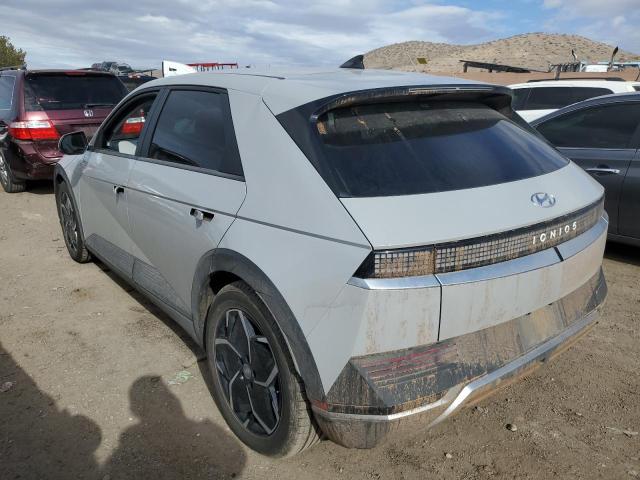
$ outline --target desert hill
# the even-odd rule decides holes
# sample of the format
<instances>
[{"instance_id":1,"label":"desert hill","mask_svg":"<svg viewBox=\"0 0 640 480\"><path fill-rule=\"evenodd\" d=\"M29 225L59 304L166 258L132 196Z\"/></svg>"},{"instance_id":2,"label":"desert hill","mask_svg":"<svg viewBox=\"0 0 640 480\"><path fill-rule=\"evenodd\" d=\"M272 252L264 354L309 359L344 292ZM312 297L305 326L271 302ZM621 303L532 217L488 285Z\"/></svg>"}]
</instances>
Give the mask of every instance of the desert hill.
<instances>
[{"instance_id":1,"label":"desert hill","mask_svg":"<svg viewBox=\"0 0 640 480\"><path fill-rule=\"evenodd\" d=\"M457 45L417 41L411 41L389 45L371 51L365 54L365 68L378 68L411 69L417 57L425 57L429 63L422 68L431 72L462 72L461 59L505 64L546 71L550 64L572 62L571 49L575 50L579 60L594 62L608 60L614 47L601 42L594 41L579 35L528 33L494 41L473 45ZM640 55L620 50L616 57L617 61L640 60Z\"/></svg>"}]
</instances>

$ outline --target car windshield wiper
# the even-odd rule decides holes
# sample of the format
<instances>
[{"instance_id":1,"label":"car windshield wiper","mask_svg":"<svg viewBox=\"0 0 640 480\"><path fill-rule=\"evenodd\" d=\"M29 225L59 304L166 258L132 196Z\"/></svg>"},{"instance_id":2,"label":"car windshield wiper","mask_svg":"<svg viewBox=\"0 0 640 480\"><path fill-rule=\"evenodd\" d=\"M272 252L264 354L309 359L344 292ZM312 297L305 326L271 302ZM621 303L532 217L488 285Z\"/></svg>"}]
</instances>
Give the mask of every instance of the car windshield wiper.
<instances>
[{"instance_id":1,"label":"car windshield wiper","mask_svg":"<svg viewBox=\"0 0 640 480\"><path fill-rule=\"evenodd\" d=\"M84 103L84 108L107 107L111 107L115 105L114 103L87 103L85 105Z\"/></svg>"}]
</instances>

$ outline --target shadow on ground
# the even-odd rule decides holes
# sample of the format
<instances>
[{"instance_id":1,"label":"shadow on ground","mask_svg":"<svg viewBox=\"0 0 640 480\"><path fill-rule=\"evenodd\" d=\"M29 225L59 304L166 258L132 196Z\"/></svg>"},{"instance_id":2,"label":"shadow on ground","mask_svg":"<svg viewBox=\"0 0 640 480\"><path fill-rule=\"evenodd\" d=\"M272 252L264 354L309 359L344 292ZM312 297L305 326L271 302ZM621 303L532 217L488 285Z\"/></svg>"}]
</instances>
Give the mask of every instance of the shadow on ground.
<instances>
[{"instance_id":1,"label":"shadow on ground","mask_svg":"<svg viewBox=\"0 0 640 480\"><path fill-rule=\"evenodd\" d=\"M640 266L640 247L633 246L617 243L607 242L605 252L605 258L625 263L634 264L632 265Z\"/></svg>"},{"instance_id":2,"label":"shadow on ground","mask_svg":"<svg viewBox=\"0 0 640 480\"><path fill-rule=\"evenodd\" d=\"M30 377L0 344L0 479L56 479L201 478L230 478L239 474L244 468L246 457L238 442L227 432L208 421L194 421L186 417L179 400L172 394L159 377L145 376L135 381L129 391L130 408L137 421L120 434L118 445L104 464L98 464L95 453L102 440L101 428L90 418L57 407L56 398L42 391Z\"/></svg>"},{"instance_id":3,"label":"shadow on ground","mask_svg":"<svg viewBox=\"0 0 640 480\"><path fill-rule=\"evenodd\" d=\"M42 195L49 195L54 193L53 183L49 180L44 181L32 181L27 183L27 187L26 192L33 194Z\"/></svg>"},{"instance_id":4,"label":"shadow on ground","mask_svg":"<svg viewBox=\"0 0 640 480\"><path fill-rule=\"evenodd\" d=\"M206 352L190 337L188 333L158 307L132 286L125 280L98 259L94 258L93 261L109 278L117 284L125 291L150 314L162 321L192 352L198 361L202 360L206 358Z\"/></svg>"}]
</instances>

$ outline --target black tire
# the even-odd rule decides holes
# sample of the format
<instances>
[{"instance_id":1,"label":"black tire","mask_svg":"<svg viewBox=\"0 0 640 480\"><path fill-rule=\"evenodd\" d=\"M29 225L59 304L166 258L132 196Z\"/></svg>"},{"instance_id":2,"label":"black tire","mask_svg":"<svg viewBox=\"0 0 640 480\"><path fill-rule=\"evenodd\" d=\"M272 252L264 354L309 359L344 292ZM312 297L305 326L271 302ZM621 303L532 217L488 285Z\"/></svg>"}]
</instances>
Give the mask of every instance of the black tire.
<instances>
[{"instance_id":1,"label":"black tire","mask_svg":"<svg viewBox=\"0 0 640 480\"><path fill-rule=\"evenodd\" d=\"M9 166L0 150L0 183L5 191L5 192L10 193L16 193L25 191L26 187L26 182L21 182L15 181L15 180Z\"/></svg>"},{"instance_id":2,"label":"black tire","mask_svg":"<svg viewBox=\"0 0 640 480\"><path fill-rule=\"evenodd\" d=\"M63 181L58 186L56 193L56 205L64 239L68 252L72 259L79 263L86 263L91 260L91 256L86 247L82 230L74 198L67 184Z\"/></svg>"},{"instance_id":3,"label":"black tire","mask_svg":"<svg viewBox=\"0 0 640 480\"><path fill-rule=\"evenodd\" d=\"M238 281L224 287L216 296L207 316L206 345L208 356L208 363L213 379L212 386L214 400L230 428L243 443L261 454L273 457L292 456L313 445L319 440L318 431L313 419L302 381L298 378L283 337L271 313L253 290L245 282ZM242 333L247 343L246 349L241 351ZM240 346L231 348L231 344Z\"/></svg>"}]
</instances>

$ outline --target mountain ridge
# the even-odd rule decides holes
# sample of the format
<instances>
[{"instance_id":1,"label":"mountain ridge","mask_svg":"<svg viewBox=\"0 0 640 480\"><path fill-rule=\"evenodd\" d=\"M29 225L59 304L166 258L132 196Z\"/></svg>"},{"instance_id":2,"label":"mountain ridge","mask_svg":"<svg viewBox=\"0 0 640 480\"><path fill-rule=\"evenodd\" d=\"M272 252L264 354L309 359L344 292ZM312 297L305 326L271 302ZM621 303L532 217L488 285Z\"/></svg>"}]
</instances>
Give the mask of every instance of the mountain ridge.
<instances>
[{"instance_id":1,"label":"mountain ridge","mask_svg":"<svg viewBox=\"0 0 640 480\"><path fill-rule=\"evenodd\" d=\"M482 62L497 63L545 71L549 69L550 64L574 62L571 51L575 50L579 60L594 62L609 60L614 46L578 35L532 32L478 44L464 45L419 41L415 40L383 46L366 53L364 59L366 68L400 69L404 70L413 68L419 56L427 59L427 65L420 65L421 69L430 72L462 72L462 63L458 60L473 60ZM640 55L631 52L620 50L616 56L617 61L640 60Z\"/></svg>"}]
</instances>

